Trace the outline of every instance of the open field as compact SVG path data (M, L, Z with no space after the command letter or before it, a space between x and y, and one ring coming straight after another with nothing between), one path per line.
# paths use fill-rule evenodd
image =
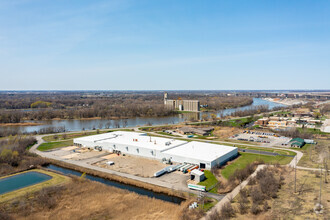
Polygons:
M182 206L143 196L95 182L78 178L73 178L74 179L64 186L65 187L54 194L50 194L47 198L55 202L51 206L46 207L38 201L34 201L32 197L22 197L19 201L7 204L0 207L8 213L13 219L89 219L174 219L180 219Z
M159 161L135 156L128 155L124 156L115 154L110 154L108 159L95 164L95 165L120 172L132 174L137 176L148 177L153 177L154 173L164 168L169 165L164 164ZM113 161L115 164L110 166L105 163L108 161Z
M318 144L316 145L312 144L308 144L304 145L301 149L296 149L302 151L304 154L300 161L299 160L298 166L317 168L320 166L324 166L323 162L324 158L327 162L328 168L330 167L330 162L329 158L330 152L330 145L328 140L317 140Z
M322 191L322 195L321 199L324 210L323 214L315 214L313 211L314 206L319 200L320 178L319 172L297 170L297 193L294 193L294 171L291 169L287 169L287 172L283 174L285 176L284 183L277 193L277 198L272 198L267 201L269 208L266 212L262 208L260 213L256 215L249 213L242 215L238 211L233 219L330 219L330 214L329 210L330 206L329 196L330 197L330 183L324 183L324 176L323 174ZM235 197L233 205L239 211L239 205ZM247 205L251 206L251 202Z
M65 176L51 172L46 171L41 169L33 169L33 170L21 172L22 173L33 171L35 171L46 174L53 177L52 178L52 179L33 185L26 187L10 192L0 195L0 203L6 201L11 200L17 197L23 196L28 193L32 193L37 191L45 187L53 186L56 185L63 184L69 181L69 178ZM5 176L0 178L5 178L13 175L8 175L10 176Z
M38 150L43 151L51 150L51 149L63 147L70 146L74 145L73 144L73 140L68 140L64 141L60 141L54 142L42 143L38 148Z
M227 179L234 173L236 169L243 169L246 165L251 163L255 161L262 161L269 164L273 164L278 163L282 165L287 164L294 158L283 156L274 156L262 155L246 153L240 153L240 156L236 159L230 162L222 169L221 174L221 175Z
M244 130L236 127L225 127L217 126L213 132L213 135L218 138L222 139L226 139L238 133L244 132L242 131Z

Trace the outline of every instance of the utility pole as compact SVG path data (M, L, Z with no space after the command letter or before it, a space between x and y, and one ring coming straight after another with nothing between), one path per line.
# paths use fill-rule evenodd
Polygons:
M294 191L296 194L296 174L297 160L297 154L295 157L295 178Z
M319 194L320 192L319 199L319 204L321 207L321 193L322 179L322 168L321 166L320 180L320 190Z

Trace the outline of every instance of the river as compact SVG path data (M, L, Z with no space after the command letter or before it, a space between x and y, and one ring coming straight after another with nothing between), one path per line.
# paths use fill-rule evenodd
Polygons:
M19 129L20 132L28 133L33 132L37 132L41 129L49 127L64 127L66 131L74 131L89 130L107 128L115 128L119 126L122 127L130 127L150 125L175 124L189 120L194 119L200 119L203 114L212 114L209 112L203 113L185 113L172 116L168 117L139 117L127 119L119 119L115 120L101 119L79 120L80 119L68 120L51 120L37 121L38 123L42 123L42 125L32 126L16 126L0 127L0 130ZM252 104L247 106L236 108L222 110L217 112L217 116L223 115L224 116L229 115L234 112L240 110L244 110L252 108L257 106L266 105L271 109L275 107L283 107L284 105L277 103L272 102L258 98L254 98Z

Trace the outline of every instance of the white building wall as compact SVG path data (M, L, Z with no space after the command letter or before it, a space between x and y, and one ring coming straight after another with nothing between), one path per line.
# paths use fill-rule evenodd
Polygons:
M212 162L211 167L213 167L219 165L220 165L220 166L225 164L225 163L231 159L235 158L235 156L236 158L238 154L238 150L237 148L232 151L224 155L213 161Z
M102 147L102 150L113 152L113 150L119 151L124 154L127 154L139 156L154 159L161 159L167 156L160 151L155 149L153 149L140 147L133 145L132 145L113 143L109 141L105 142L99 141L100 142L89 141L85 141L77 139L75 139L73 144L79 144L83 147L88 147L92 149L96 146L98 146Z
M208 161L181 156L163 153L162 151L154 149L147 148L124 144L112 143L109 138L107 141L95 141L97 142L91 141L83 140L79 139L74 139L74 144L79 144L83 147L89 147L93 149L96 146L101 146L103 150L112 152L114 150L121 151L121 153L139 156L152 159L156 159L160 160L163 158L170 159L174 162L185 163L183 162L190 163L200 165L200 163L204 163L206 169L210 169L214 166L218 165L222 165L229 160L237 156L238 152L237 148L230 152L212 161ZM177 145L173 148L178 147Z
M190 163L198 165L200 165L200 163L205 163L206 167L206 169L211 169L211 161L208 161L197 159L185 157L174 155L168 154L164 154L166 159L170 159L174 162L183 163Z

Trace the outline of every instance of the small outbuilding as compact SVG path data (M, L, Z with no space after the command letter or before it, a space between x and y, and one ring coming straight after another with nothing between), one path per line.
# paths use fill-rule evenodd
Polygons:
M305 144L305 143L304 139L299 138L295 138L291 140L288 144L292 147L300 148L304 146Z
M190 174L191 174L191 179L198 183L206 179L205 178L204 172L203 172L199 170L195 169L196 170L192 170Z

